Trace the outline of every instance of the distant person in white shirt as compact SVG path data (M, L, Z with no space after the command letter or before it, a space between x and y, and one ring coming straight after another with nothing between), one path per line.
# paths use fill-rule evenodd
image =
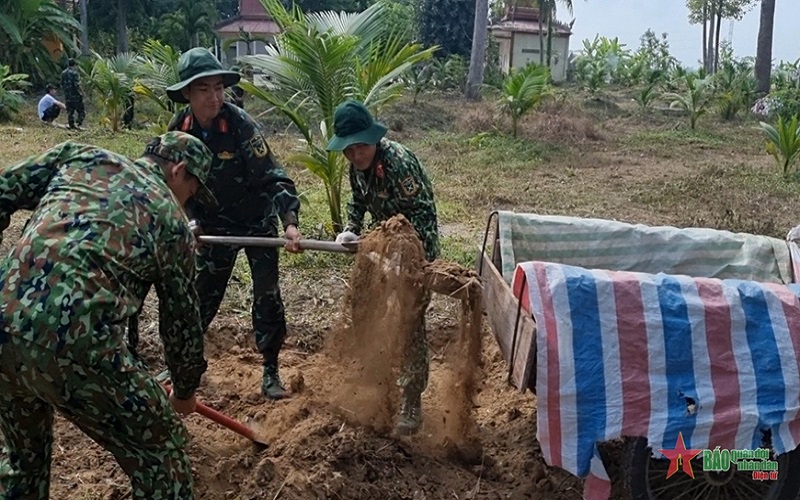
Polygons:
M46 87L46 93L40 100L38 104L38 115L41 120L46 123L52 123L59 115L61 110L66 108L65 104L55 99L56 89L54 85L51 84Z

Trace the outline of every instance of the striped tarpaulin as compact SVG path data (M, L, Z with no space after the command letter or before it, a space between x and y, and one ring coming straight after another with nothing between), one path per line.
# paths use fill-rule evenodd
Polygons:
M549 261L595 269L605 269L641 272L661 272L706 277L747 279L765 282L792 283L792 271L789 248L784 240L763 236L701 228L656 227L630 224L608 220L517 213L502 211L498 213L498 226L504 278L510 284L517 263L531 261Z
M537 326L537 436L545 461L586 479L585 499L607 499L611 488L597 452L596 443L626 436L645 436L653 449L673 449L680 431L689 448L755 449L761 446L762 430L770 429L777 454L794 449L800 441L800 300L800 286L658 274L595 270L553 263L529 262L518 265L514 279L514 290L528 290L522 299L533 313Z

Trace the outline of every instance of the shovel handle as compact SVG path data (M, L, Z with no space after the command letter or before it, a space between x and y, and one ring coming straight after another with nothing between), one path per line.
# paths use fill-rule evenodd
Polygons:
M196 405L196 412L201 415L241 435L246 438L256 442L260 441L256 437L254 431L245 425L199 402Z
M275 237L259 237L225 236L202 235L198 237L198 242L206 244L224 244L245 247L283 247L288 241L287 239ZM300 248L307 250L314 250L339 253L354 253L356 250L356 245L345 245L333 242L308 239L302 239L300 242Z
M226 415L211 408L196 400L195 412L236 433L256 443L263 445L268 445L265 441L259 439L254 430L238 421L231 418ZM169 395L172 391L171 384L168 382L161 384Z

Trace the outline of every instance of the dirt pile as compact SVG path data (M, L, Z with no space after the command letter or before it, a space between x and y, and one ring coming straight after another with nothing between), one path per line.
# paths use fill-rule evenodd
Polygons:
M331 393L341 407L344 401L354 402L361 396L358 406L350 408L355 421L381 432L390 431L399 404L400 390L395 382L401 373L412 335L433 291L461 300L461 315L459 332L443 363L446 373L437 387L433 387L428 398L436 408L427 414L423 430L432 445L443 448L452 456L467 461L480 460L480 450L473 413L475 389L480 376L481 330L481 284L476 274L456 264L442 261L429 263L425 260L423 248L414 228L402 215L387 221L364 238L359 249L346 298L346 327L332 337L328 347L329 354L339 360L339 365L348 367L350 377L341 384L339 393Z

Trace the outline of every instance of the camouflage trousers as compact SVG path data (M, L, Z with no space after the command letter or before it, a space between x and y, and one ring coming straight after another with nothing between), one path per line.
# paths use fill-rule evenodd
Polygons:
M425 297L418 324L411 336L411 343L407 352L403 372L398 381L398 385L402 387L404 392L404 397L408 400L418 400L428 385L429 368L428 347L427 340L425 318L426 312L430 303L431 296L428 292Z
M10 336L0 331L0 430L3 436L6 459L0 462L0 500L45 500L49 498L50 467L52 456L54 409L113 455L120 466L130 479L133 499L174 500L189 500L193 498L191 465L185 450L187 440L186 431L169 404L166 394L156 381L142 369L133 368L139 365L123 346L112 362L99 362L94 365L56 356L53 352L15 336Z
M263 355L265 365L277 365L279 352L282 347L286 334L286 324L284 308L279 287L278 252L277 248L268 248L246 247L245 252L251 273L253 291L252 322L257 348ZM220 245L203 245L197 259L198 270L196 284L200 302L200 309L204 330L208 327L218 312L240 248Z
M73 129L76 125L79 127L83 124L85 117L85 112L83 100L81 97L80 99L70 100L66 100L65 104L69 127ZM74 115L77 114L77 121L75 120Z

